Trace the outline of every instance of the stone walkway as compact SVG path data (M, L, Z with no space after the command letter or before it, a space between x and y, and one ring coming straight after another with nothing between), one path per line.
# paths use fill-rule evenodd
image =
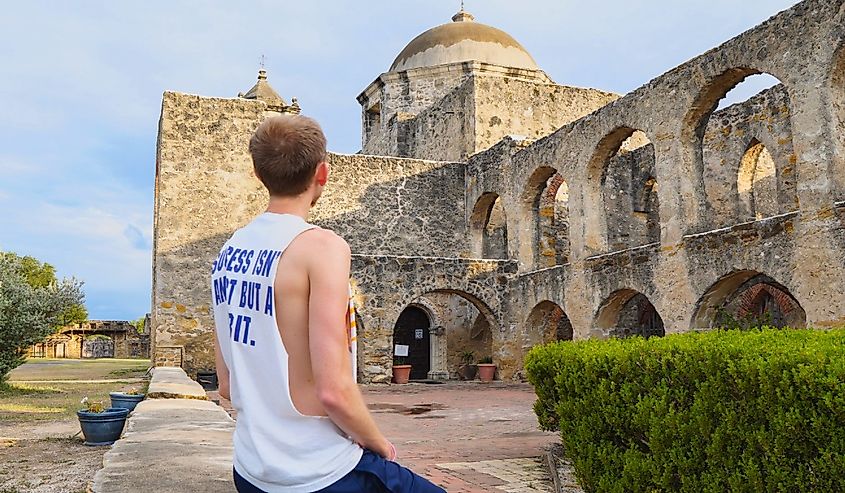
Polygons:
M516 493L548 493L553 491L553 484L545 464L545 452L557 439L556 434L539 431L532 408L535 398L532 388L526 384L451 382L439 385L419 384L363 387L365 398L379 425L398 450L400 463L427 477L451 493L511 492Z

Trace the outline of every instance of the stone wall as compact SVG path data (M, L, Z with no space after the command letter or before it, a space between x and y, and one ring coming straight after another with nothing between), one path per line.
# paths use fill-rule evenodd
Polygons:
M192 371L213 368L212 323L209 307L209 268L220 247L234 230L246 224L266 207L266 192L253 174L247 143L258 124L273 113L266 112L264 103L240 99L210 98L169 92L164 95L159 137L156 188L155 241L152 321L156 348L171 348L155 356L156 364L179 364ZM311 217L313 223L333 229L346 238L354 253L394 255L408 253L421 256L460 256L466 243L463 183L464 164L403 159L332 154L329 159L332 167L330 182ZM428 200L436 194L438 201Z
M474 152L479 152L490 148L506 136L513 135L533 140L546 136L563 126L585 116L617 99L619 95L594 89L536 82L506 77L497 77L485 75L479 75L474 78L474 135L475 139Z
M465 248L466 242L464 187L464 164L383 157L330 154L331 176L323 195L311 214L310 222L335 231L348 241L353 253L372 254L458 257Z
M755 143L761 143L771 156L777 174L764 177L765 182L755 184L761 188L775 190L774 196L770 200L775 203L763 209L769 212L760 215L764 217L797 210L796 170L795 165L797 160L792 143L792 134L789 95L783 85L778 85L752 98L745 103L731 106L713 114L708 122L703 145L704 181L708 206L713 211L708 226L714 228L724 227L739 219L755 219L756 217L740 199L738 181L744 157Z
M448 79L449 92L438 91L439 99L432 103L425 97L429 92L424 93L421 101L414 101L413 112L404 110L392 115L381 135L386 140L366 145L361 152L446 161L463 161L472 155L490 148L507 135L517 135L533 140L547 135L564 125L584 116L618 98L618 95L597 90L564 86L503 75L473 72L465 77L459 85L453 87ZM421 102L431 103L421 110Z
M388 155L399 156L397 128L405 120L412 118L441 99L463 83L469 75L470 67L459 63L432 68L413 69L404 72L383 74L359 96L358 100L362 107L362 153L372 155Z
M393 326L404 308L425 298L447 327L436 352L450 367L471 317L461 315L470 303L490 327L490 350L503 378L519 378L524 352L549 329L537 327L558 315L571 323L573 339L612 336L620 329L635 331L648 304L657 312L667 333L713 327L719 309L745 310L756 300L744 291L780 293L799 304L806 324L821 327L845 325L845 136L845 14L841 0L806 0L753 29L673 69L617 100L608 94L496 77L465 77L458 65L422 83L394 73L359 98L365 108L384 90L379 123L391 147L364 147L366 152L402 152L451 157L476 152L463 164L362 156L332 156L339 189L330 189L314 215L349 238L354 250L353 273L361 323L361 380L383 382L390 377ZM153 323L158 347L156 361L176 361L192 370L212 364L207 300L207 265L224 238L263 208L263 192L252 176L245 143L266 113L261 103L164 94L157 177ZM782 84L744 103L713 113L721 97L746 77L760 72L775 75ZM567 215L551 214L567 225L548 223L550 187L568 186ZM492 255L490 217L503 216L505 244L494 253L500 260L477 258ZM593 103L598 109L578 119L576 108L588 112ZM449 106L465 111L463 118L449 114ZM764 146L773 164L761 163ZM490 214L498 203L503 214ZM474 115L471 131L465 117ZM556 245L568 245L566 256Z

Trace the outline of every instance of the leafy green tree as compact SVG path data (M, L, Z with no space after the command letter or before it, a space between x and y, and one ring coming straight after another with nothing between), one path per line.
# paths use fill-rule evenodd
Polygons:
M143 333L145 324L146 316L143 316L139 318L131 322L131 323L136 329L139 334Z
M9 372L24 362L27 348L34 344L42 341L60 326L62 314L76 306L83 306L84 296L82 292L82 283L74 279L56 280L53 268L47 264L43 264L32 258L20 257L14 254L2 253L0 257L0 383L5 382ZM47 272L52 273L53 279L47 283Z
M50 263L42 262L35 258L30 256L20 256L12 252L0 252L0 262L8 260L16 265L16 271L25 279L28 284L34 288L46 288L57 283L55 269ZM84 322L88 320L88 313L84 304L80 303L69 307L61 313L54 328L57 330L68 325Z
M88 312L86 308L83 304L75 304L62 312L59 317L59 327L64 327L70 325L84 322L88 320Z
M56 282L55 268L50 263L42 262L35 258L30 256L19 256L12 252L0 252L0 261L9 260L15 263L17 272L24 277L27 283L35 288L42 288L47 287Z

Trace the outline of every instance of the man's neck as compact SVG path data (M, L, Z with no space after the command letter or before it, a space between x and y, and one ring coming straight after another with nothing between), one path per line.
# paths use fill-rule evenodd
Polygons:
M288 214L295 215L307 220L309 212L312 206L311 202L306 196L286 197L270 196L268 205L266 212L281 214Z

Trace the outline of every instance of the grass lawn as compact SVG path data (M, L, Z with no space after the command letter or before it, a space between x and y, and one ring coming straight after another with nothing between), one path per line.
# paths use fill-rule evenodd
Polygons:
M117 359L109 358L76 360L78 359L70 359L31 358L23 365L12 371L9 375L9 382L40 380L92 380L141 377L151 365L149 359Z
M110 391L126 391L134 388L145 391L147 383L137 379L143 376L149 364L149 360L126 360L104 359L92 360L32 359L12 372L8 383L0 385L0 423L38 422L71 419L75 417L75 411L84 407L80 402L85 396L91 401L101 401L108 407ZM75 382L71 380L104 380L116 380L106 383L90 383ZM49 381L49 383L27 383L27 381Z

